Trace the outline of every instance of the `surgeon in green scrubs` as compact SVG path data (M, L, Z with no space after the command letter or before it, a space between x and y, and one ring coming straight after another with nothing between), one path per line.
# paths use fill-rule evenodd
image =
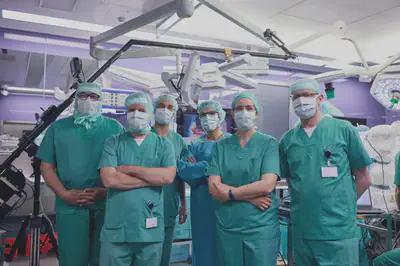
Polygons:
M101 115L102 97L102 89L100 85L93 83L81 83L77 89L74 103L75 109L73 116L56 121L49 127L36 155L42 162L42 174L47 184L56 193L56 221L59 245L59 266L76 266L99 265L100 245L100 232L103 225L106 194L106 190L101 182L98 167L104 143L111 135L123 133L124 129L121 124L114 120Z
M293 225L294 245L294 254L296 265L303 266L326 265L359 266L359 245L357 236L356 213L356 201L367 190L371 183L368 166L372 163L359 137L357 130L349 122L322 115L319 109L323 98L320 92L318 81L310 79L303 79L295 82L291 85L291 96L295 113L302 120L299 125L285 133L279 144L282 177L287 178L291 196L291 216Z
M129 131L109 138L105 143L99 166L102 180L105 186L109 188L107 196L105 220L101 235L101 249L100 266L156 266L160 265L164 238L164 213L163 186L173 183L176 173L176 160L173 146L170 141L156 134L152 133L150 125L153 115L153 106L151 100L147 94L141 92L137 92L127 97L125 103Z
M400 248L396 248L394 249L381 255L373 261L373 266L400 266ZM395 173L394 184L396 185L395 192L395 198L396 200L397 206L400 210L400 152L396 155L395 164Z
M217 200L215 209L216 219L216 246L220 266L248 266L275 266L277 262L280 231L278 213L278 201L274 193L275 185L280 174L278 144L274 138L256 131L254 123L258 116L259 106L256 99L251 93L245 92L236 96L232 103L232 116L238 128L237 133L223 139L216 143L211 164L207 172L209 176L209 190L213 197ZM270 208L259 209L247 200L260 197L267 198L269 194L272 201Z
M165 237L163 245L163 251L162 255L161 266L168 266L170 263L170 257L174 234L174 230L176 223L176 219L179 211L179 224L185 223L187 217L186 210L185 183L177 176L172 184L163 187L164 199L164 213L165 233ZM174 147L176 159L179 160L188 157L189 151L182 137L177 133L171 130L170 129L170 125L174 118L178 109L178 104L172 95L160 95L154 105L154 109L155 123L152 129L152 132L169 140Z

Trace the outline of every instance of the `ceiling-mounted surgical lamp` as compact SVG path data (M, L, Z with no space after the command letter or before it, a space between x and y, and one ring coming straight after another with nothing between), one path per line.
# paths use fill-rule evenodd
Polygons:
M393 111L400 111L400 74L379 74L375 79L371 87L371 91L370 92L373 97L383 106L388 110Z

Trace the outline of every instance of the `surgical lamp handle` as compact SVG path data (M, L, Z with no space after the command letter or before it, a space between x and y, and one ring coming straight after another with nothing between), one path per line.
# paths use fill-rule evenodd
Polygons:
M74 99L76 92L73 92L70 97L63 102L57 106L52 105L43 113L41 117L41 121L37 123L35 127L29 134L25 134L21 139L17 149L1 164L0 169L0 174L6 169L11 166L12 162L16 159L21 155L23 151L29 152L32 148L33 141L50 125L54 122L61 113L70 106ZM86 81L90 83L95 81L99 77L119 58L134 44L134 41L130 40L117 52L98 70ZM69 89L76 89L79 84L75 83Z

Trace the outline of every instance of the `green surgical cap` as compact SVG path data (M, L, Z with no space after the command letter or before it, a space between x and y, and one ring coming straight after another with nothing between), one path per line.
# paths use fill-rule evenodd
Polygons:
M252 100L253 102L257 113L259 113L259 105L257 100L253 94L249 92L243 92L239 94L238 94L234 99L232 103L232 110L234 110L236 103L239 100L245 98Z
M156 111L157 105L158 105L160 101L167 101L167 100L171 101L174 107L174 112L176 113L178 109L178 105L176 100L174 99L176 98L171 95L163 94L165 95L160 95L154 104L154 112Z
M320 94L320 91L319 84L316 80L312 79L301 79L292 83L291 87L290 88L291 93L292 93L299 90L304 90L308 89L312 90L317 93Z
M128 110L131 105L136 104L140 104L144 105L147 114L148 113L152 118L153 116L153 107L152 102L148 94L141 92L136 92L132 94L131 94L126 98L125 102L125 106L127 110Z
M100 102L102 99L102 88L100 84L96 83L80 83L76 91L76 95L75 98L77 98L78 94L82 93L83 92L91 92L96 94L100 96Z
M220 119L220 123L222 123L224 120L226 116L226 114L221 105L218 101L212 100L208 100L200 103L200 104L198 107L198 114L200 115L202 111L206 109L210 109L215 110L218 114Z

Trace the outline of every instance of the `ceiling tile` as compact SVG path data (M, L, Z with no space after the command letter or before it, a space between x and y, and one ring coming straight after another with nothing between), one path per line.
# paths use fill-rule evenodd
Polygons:
M307 0L302 3L291 8L285 11L284 14L329 24L332 24L338 20L342 20L346 23L350 23L394 7L400 5L399 0L361 0L363 1L355 0Z

